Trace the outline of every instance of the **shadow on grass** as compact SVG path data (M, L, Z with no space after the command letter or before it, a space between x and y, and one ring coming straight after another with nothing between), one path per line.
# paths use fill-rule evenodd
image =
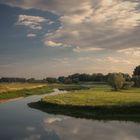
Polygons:
M86 106L77 106L65 105L61 105L49 103L44 102L41 101L37 102L29 103L28 106L32 108L40 110L47 113L58 115L65 115L78 118L92 119L99 120L105 120L103 121L111 120L128 121L139 122L140 124L140 106L135 105L131 106L110 106L106 107L100 106L96 107Z

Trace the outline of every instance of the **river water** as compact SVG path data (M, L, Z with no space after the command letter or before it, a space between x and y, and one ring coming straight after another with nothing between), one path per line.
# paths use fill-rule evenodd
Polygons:
M33 102L39 101L44 95L35 96L32 96L24 98L14 101L3 103L0 104L0 140L140 140L140 124L138 123L122 121L102 121L83 119L79 119L77 118L60 115L56 115L48 114L38 110L30 108L27 104ZM64 92L60 91L56 90L56 91L51 94L60 94Z

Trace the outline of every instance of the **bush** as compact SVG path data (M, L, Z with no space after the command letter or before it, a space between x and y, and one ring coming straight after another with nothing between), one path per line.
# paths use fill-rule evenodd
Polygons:
M134 85L137 87L140 87L140 76L133 76L132 80L134 81Z
M128 82L127 80L125 83L124 81L123 88L123 89L127 89L131 88L134 84L134 82L132 81Z
M110 74L109 77L108 81L110 85L114 88L114 90L118 91L118 90L122 89L125 82L125 79L121 73L112 73L114 74Z

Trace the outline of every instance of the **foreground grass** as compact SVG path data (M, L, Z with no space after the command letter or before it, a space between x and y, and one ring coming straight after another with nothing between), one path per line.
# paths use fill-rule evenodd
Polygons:
M67 115L77 117L87 118L108 119L112 118L116 119L127 118L131 118L140 119L140 89L136 88L133 88L129 90L126 90L118 92L113 91L107 86L95 86L97 87L88 90L84 90L72 92L70 92L66 94L57 95L53 96L48 96L44 98L39 102L37 103L33 103L29 104L29 106L35 108L40 109L46 112L50 113Z
M83 88L79 85L71 85L55 84L38 84L22 83L18 83L10 84L2 83L4 84L0 84L0 101L3 100L7 99L11 99L20 97L24 97L32 95L37 95L49 93L54 91L52 90L55 88L62 88L63 90L67 89L71 90L78 89L76 90ZM9 87L7 89L9 90L4 90L2 93L2 89L5 89L5 87Z

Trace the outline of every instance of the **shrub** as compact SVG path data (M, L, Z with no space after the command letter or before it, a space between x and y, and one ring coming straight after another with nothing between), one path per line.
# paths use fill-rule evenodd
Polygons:
M125 82L125 79L121 73L113 73L109 75L108 81L110 85L114 88L114 90L118 91L118 90L122 89Z
M140 87L140 76L133 76L132 80L134 81L134 85L137 87Z
M132 81L128 82L127 80L125 83L124 81L123 88L123 89L127 89L131 88L134 84L134 82Z

